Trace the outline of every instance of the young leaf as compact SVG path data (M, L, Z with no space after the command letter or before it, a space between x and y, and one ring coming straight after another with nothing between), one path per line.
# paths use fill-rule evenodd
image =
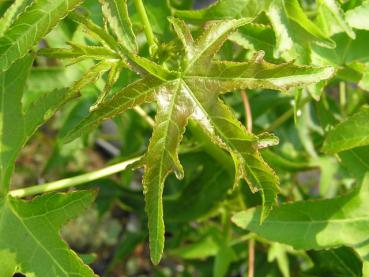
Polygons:
M6 70L13 62L25 56L32 47L43 37L62 19L72 10L80 4L83 0L55 0L51 1L47 0L39 0L34 2L24 13L23 12L0 39L0 71Z
M19 272L26 274L32 273L33 276L89 276L93 277L96 276L90 268L83 264L81 260L68 246L59 236L59 229L69 220L75 217L79 214L93 202L94 198L94 193L90 192L74 192L66 194L49 194L38 197L30 201L21 200L7 196L0 198L0 257L6 252L6 259L1 259L2 265L5 260L10 264L8 268L0 267L0 275L5 277L12 276L14 273Z
M132 24L128 16L127 0L100 0L102 7L103 14L108 25L113 32L117 37L119 42L121 43L129 50L133 53L137 53L137 48L135 35L132 29Z
M291 245L298 249L318 249L331 248L343 245L353 247L366 263L369 262L369 253L368 234L367 230L369 222L369 206L368 202L369 192L369 174L367 173L364 178L361 187L344 196L331 199L314 201L298 202L283 205L273 210L262 226L258 223L261 215L261 208L255 208L238 213L232 217L232 221L241 228L249 230L258 234L268 239Z
M290 63L279 65L270 64L259 59L248 62L235 63L231 62L213 62L213 57L231 33L238 27L250 21L246 19L221 21L209 23L198 39L194 40L186 24L174 17L171 21L175 30L185 49L183 56L178 58L183 66L177 77L169 76L160 80L147 72L144 78L128 86L115 94L112 98L105 101L68 135L67 139L73 139L92 128L105 119L113 117L137 105L154 101L159 105L154 130L144 162L145 172L143 180L146 200L146 210L149 216L150 243L151 257L154 263L158 263L162 254L164 243L164 226L162 218L163 211L161 198L166 177L170 172L175 172L178 178L183 176L183 170L177 158L178 147L189 118L197 122L213 142L230 152L234 160L236 170L235 183L241 178L245 179L254 191L260 190L263 201L263 219L267 216L276 200L278 189L278 179L274 172L263 160L258 150L258 137L247 131L245 127L239 122L233 112L218 98L224 93L241 89L266 88L281 90L286 90L291 87L302 86L330 78L333 73L333 68L317 68L296 66Z
M355 114L336 126L335 128L328 133L323 146L323 151L327 153L335 153L343 151L362 146L369 145L369 127L368 123L369 119L369 106L363 106L360 111Z

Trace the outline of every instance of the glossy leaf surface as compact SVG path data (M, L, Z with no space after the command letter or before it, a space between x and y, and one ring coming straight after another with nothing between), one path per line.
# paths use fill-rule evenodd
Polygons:
M151 258L155 264L159 262L164 246L164 230L162 201L161 197L166 176L174 171L179 179L183 176L183 170L178 159L177 150L189 118L197 122L214 143L225 149L232 155L235 165L235 184L240 179L245 179L254 192L260 190L263 201L263 219L267 216L275 202L278 191L278 179L274 172L263 160L258 150L258 137L247 131L237 119L234 114L219 98L224 93L247 88L267 88L285 91L292 87L299 87L330 78L334 72L332 68L297 67L291 63L276 65L265 62L260 55L250 62L235 63L231 62L214 62L213 57L235 29L249 22L248 19L218 21L208 24L205 31L195 40L186 24L178 19L172 17L171 22L185 50L183 55L180 59L182 67L177 77L172 74L160 74L161 80L149 74L157 71L162 67L147 60L134 59L144 68L150 68L142 79L124 88L102 103L82 122L68 135L67 140L74 139L106 119L111 118L141 103L156 101L158 108L154 130L144 162L145 172L143 180L146 203L146 209L149 219Z

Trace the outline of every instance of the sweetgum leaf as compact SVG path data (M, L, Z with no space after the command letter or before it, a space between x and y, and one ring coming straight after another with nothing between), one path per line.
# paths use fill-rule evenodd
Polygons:
M340 123L332 130L327 134L322 150L327 153L335 153L340 152L354 148L362 146L369 145L369 127L368 123L369 119L369 106L363 106L360 111L350 117L346 120Z
M241 228L249 230L258 234L267 239L291 245L298 249L318 249L331 248L344 245L354 248L364 261L364 270L368 269L367 267L369 260L368 228L369 224L369 174L367 173L364 178L361 187L344 196L331 199L290 203L282 205L271 212L268 218L264 221L263 225L258 224L261 214L261 208L254 208L240 212L233 216L232 221ZM368 271L365 272L363 276L367 276Z
M103 120L120 114L127 110L143 103L156 101L158 108L154 130L143 165L145 169L143 181L149 225L151 257L155 264L160 261L164 245L164 230L162 196L165 179L173 171L179 179L183 176L183 170L178 158L178 150L188 119L194 120L215 143L229 152L233 158L235 166L235 183L244 178L254 191L260 191L263 199L263 209L261 221L267 216L276 200L278 189L278 178L274 172L264 161L259 152L259 138L250 132L239 122L231 109L220 100L221 94L242 89L267 88L285 91L292 87L298 87L328 79L334 72L332 68L318 68L297 66L290 63L276 65L265 62L260 55L252 61L239 63L222 61L213 61L214 56L233 31L237 28L248 23L249 19L215 21L207 24L206 28L198 38L194 39L187 25L179 19L171 18L170 20L176 33L184 48L183 55L178 57L181 65L176 74L160 74L160 79L147 70L142 79L132 83L103 102L67 136L68 140L74 139L86 131L90 130ZM160 66L144 59L141 65L150 65L155 73Z
M23 112L21 101L26 79L33 61L32 56L28 56L14 63L7 71L0 73L0 111L1 113L0 120L0 180L1 184L0 189L1 194L7 192L10 178L13 168L15 160L21 148L39 126L44 122L63 104L67 101L70 97L65 89L57 90L51 92L44 95L32 106Z
M137 47L135 35L132 29L132 24L129 18L128 13L127 0L99 0L102 5L102 11L108 25L118 39L119 42L123 44L126 48L132 52L137 52Z
M16 60L26 55L31 48L43 37L62 19L72 10L78 6L83 0L55 0L51 1L47 0L37 0L23 13L21 14L0 39L0 71L6 70Z
M8 196L0 198L0 256L5 255L7 264L3 268L3 263L4 259L1 259L0 275L6 277L11 277L15 272L19 272L37 277L50 276L96 276L90 268L83 264L82 260L77 256L59 236L59 230L65 223L79 214L93 202L95 196L93 192L74 192L66 194L47 194L29 201L21 200Z

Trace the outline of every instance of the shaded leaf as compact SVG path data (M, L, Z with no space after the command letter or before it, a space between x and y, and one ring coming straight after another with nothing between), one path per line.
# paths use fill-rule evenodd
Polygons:
M307 253L314 263L314 267L308 271L308 273L334 277L343 276L354 276L358 277L362 276L362 264L359 257L357 255L353 250L347 247L341 247L336 249L316 251L312 250L307 252Z

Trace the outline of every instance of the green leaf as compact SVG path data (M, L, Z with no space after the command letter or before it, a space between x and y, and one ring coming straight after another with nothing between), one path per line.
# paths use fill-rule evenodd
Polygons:
M131 108L142 103L156 101L158 108L155 126L144 162L145 172L143 180L146 203L146 211L149 217L149 222L151 257L154 263L159 263L164 245L164 232L162 195L165 179L169 173L174 172L180 179L183 175L183 170L178 159L178 147L189 118L193 119L215 143L229 152L233 158L236 171L235 184L243 177L254 191L260 190L263 201L263 219L267 216L275 202L278 190L278 178L273 171L263 160L258 150L259 146L265 142L265 135L260 138L246 130L229 107L220 100L220 96L224 93L242 89L265 88L287 91L290 87L302 86L330 78L333 73L333 68L319 68L295 66L291 63L276 65L265 62L260 55L252 61L238 63L212 60L214 56L235 29L249 22L248 19L218 21L209 23L201 35L195 40L184 22L175 18L171 18L174 29L185 48L183 55L178 57L182 67L177 75L162 76L161 81L148 71L143 79L131 84L114 94L111 98L106 100L67 136L68 140L74 139L99 124L102 120L116 116ZM155 64L154 72L161 65Z
M354 40L350 39L345 33L339 33L333 36L332 38L335 42L337 46L335 49L331 49L320 47L316 45L312 46L312 50L323 60L327 62L324 64L337 65L342 65L349 64L355 62L369 62L369 54L366 48L366 45L369 38L369 31L359 30L356 33L356 39Z
M330 39L307 17L299 3L298 0L283 0L284 6L287 13L288 17L309 33L317 39L316 41L324 46L331 48L335 48L335 43ZM331 8L332 4L328 3L330 8Z
M143 181L144 191L150 234L150 248L151 258L154 264L158 264L161 258L162 252L164 248L164 231L163 210L162 197L165 179L169 173L175 172L177 178L182 179L184 174L183 169L178 158L178 147L183 135L189 117L193 112L194 106L190 98L186 93L186 86L181 81L177 81L162 87L156 97L158 106L156 118L156 122L145 159L146 166Z
M331 20L328 20L327 25L333 25L336 24L342 30L347 33L347 34L351 39L355 39L356 36L350 25L348 23L345 17L345 15L338 2L334 0L319 0L319 8L322 15L322 16L326 17L329 15ZM330 26L330 27L328 26L328 28L333 28Z
M253 0L219 0L207 8L199 10L175 10L174 15L186 19L197 20L205 22L211 20L227 19L231 19L246 18L253 19L262 12L266 10L272 1L270 0L263 1Z
M72 10L78 6L83 0L71 0L67 1L63 0L56 0L52 1L46 0L38 0L33 3L26 11L19 16L0 40L0 71L6 70L13 62L25 56L34 45L43 37L62 19Z
M0 268L0 276L9 277L18 272L35 276L96 276L90 268L83 264L79 257L76 255L60 237L59 230L65 223L79 214L94 201L94 193L90 192L74 192L66 194L48 194L36 198L31 201L25 201L10 197L4 197L0 198L0 257L6 255L7 266Z
M128 13L127 0L100 0L102 7L103 14L108 25L112 31L117 37L119 42L123 44L128 50L134 53L137 52L137 47L135 35L132 29L132 24L129 18Z
M0 135L0 179L1 181L0 194L4 194L8 191L10 178L14 167L14 163L21 148L32 135L38 127L54 114L57 109L67 101L71 97L65 89L55 90L42 96L24 112L22 106L21 102L26 79L33 61L32 56L28 56L12 64L8 71L0 73L0 113L1 111L0 124L1 128Z
M355 114L339 124L332 130L328 133L323 146L322 150L327 153L335 153L343 151L362 146L369 145L369 127L368 123L369 117L369 106L363 106L360 111Z
M312 250L307 252L314 264L314 267L307 272L310 274L325 276L331 276L336 277L343 276L362 277L362 264L359 257L357 255L351 248L345 247L341 247L336 249L316 251Z
M266 25L251 23L246 25L239 28L238 31L232 34L229 39L234 42L246 49L255 50L253 51L263 50L266 56L265 56L267 60L273 60L273 53L276 42L275 39L275 35L271 27Z
M352 28L367 30L369 30L369 1L362 1L364 2L360 5L348 11L347 10L346 17L349 24Z
M233 216L232 221L241 228L252 231L269 240L276 241L291 245L297 249L320 249L331 248L343 245L353 247L363 260L368 262L369 250L367 227L369 223L369 206L367 200L369 196L369 174L367 173L362 183L361 187L344 196L331 199L290 203L281 205L280 207L273 210L262 225L258 224L261 214L261 208L254 208L244 211L238 213Z
M335 43L324 34L305 14L297 0L290 1L280 0L274 0L267 11L267 15L275 32L277 46L275 53L276 57L282 57L287 60L297 59L298 62L304 64L310 64L310 48L311 44L316 43L324 47L333 48L335 47Z
M17 16L33 1L29 0L15 0L13 4L7 9L5 13L0 19L0 36L3 36L4 33L14 21Z

